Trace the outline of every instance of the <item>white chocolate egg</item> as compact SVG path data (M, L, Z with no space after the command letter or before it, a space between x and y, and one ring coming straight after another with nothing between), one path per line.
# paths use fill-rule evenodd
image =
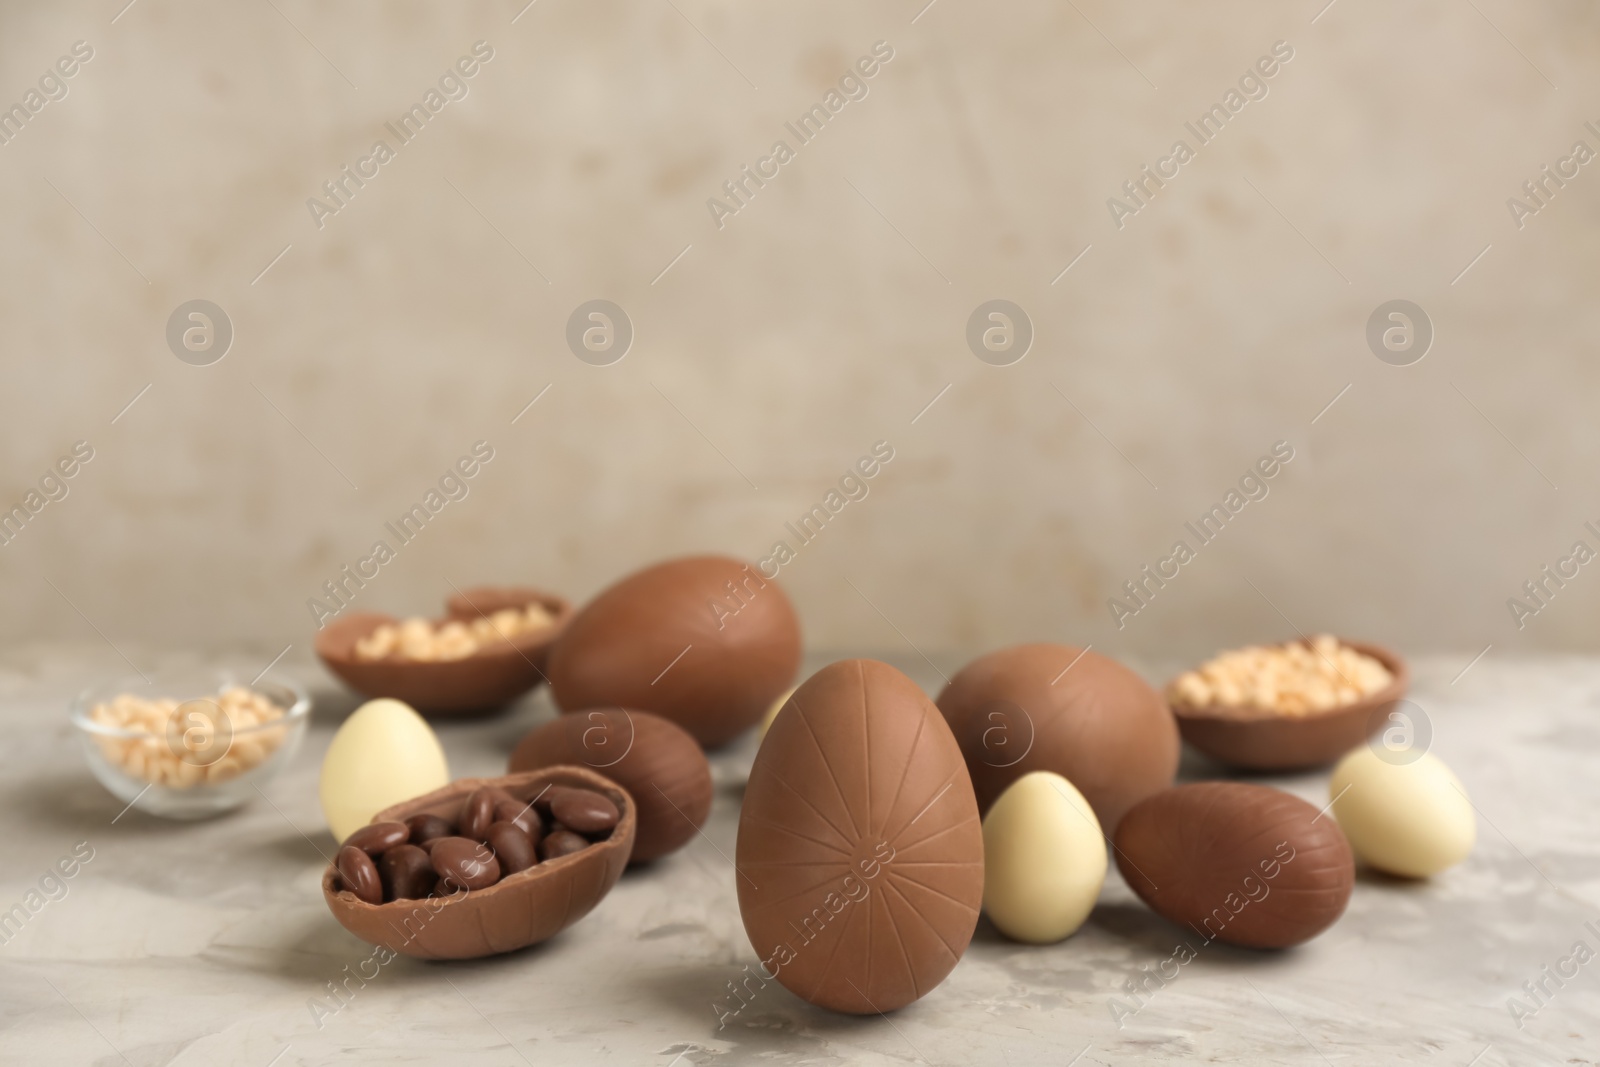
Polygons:
M1437 757L1425 752L1408 762L1389 762L1366 744L1344 756L1333 770L1330 786L1334 814L1358 857L1376 869L1403 877L1425 878L1462 862L1472 850L1476 834L1475 812L1459 780Z
M1093 908L1107 872L1106 844L1098 820L1084 796L1064 777L1048 771L1035 771L1015 780L994 802L983 821L985 873L983 908L1000 931L1014 940L1041 944L1059 941L1078 930Z
M379 811L391 805L440 788L450 782L446 759L436 734L415 710L399 700L375 699L362 705L343 723L332 739L322 764L319 792L324 815L335 838L341 842Z

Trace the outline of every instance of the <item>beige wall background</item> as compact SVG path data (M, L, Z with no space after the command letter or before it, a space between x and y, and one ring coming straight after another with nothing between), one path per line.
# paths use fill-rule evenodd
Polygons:
M1600 566L1585 566L1519 631L1505 602L1600 523L1596 444L1600 163L1586 165L1519 229L1505 202L1600 126L1600 10L1577 0L1299 3L835 3L755 6L690 0L451 3L0 4L0 106L18 102L80 40L94 55L0 152L0 505L10 509L80 439L95 455L0 553L1 636L234 649L309 645L311 598L480 439L495 458L357 597L361 608L432 613L454 582L527 581L582 599L634 566L688 551L759 557L878 440L895 458L782 573L814 650L964 652L1032 638L1090 643L1112 655L1193 657L1223 645L1321 629L1461 655L1594 647ZM1121 630L1106 603L1281 439L1296 459ZM1119 230L1106 204L1279 41L1295 54L1216 139ZM320 230L305 202L357 159L478 40L494 58ZM563 340L568 314L594 297L622 305L637 334L625 359L605 368L580 362ZM969 314L992 297L1017 302L1036 330L1027 358L1004 368L980 363L963 340ZM1437 333L1427 357L1405 368L1379 362L1363 337L1373 308L1398 297L1421 305ZM163 339L169 314L194 297L220 304L236 331L227 357L205 368L179 362ZM784 130L880 40L894 57L809 145ZM719 230L705 202L781 138L797 156Z

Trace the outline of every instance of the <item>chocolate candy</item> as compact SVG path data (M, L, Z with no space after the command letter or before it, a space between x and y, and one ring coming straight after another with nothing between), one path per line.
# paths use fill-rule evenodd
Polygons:
M1254 948L1280 948L1302 943L1324 930L1343 913L1355 881L1353 853L1333 816L1290 794L1264 786L1234 782L1204 782L1175 787L1148 798L1129 810L1115 834L1117 862L1128 885L1157 913L1204 938Z
M666 561L624 578L597 595L572 621L550 652L547 671L554 699L565 713L615 706L650 711L680 725L704 747L719 747L757 723L773 699L791 683L801 659L799 624L790 600L775 580L762 577L754 567L726 557L697 557Z
M549 809L555 820L569 830L580 834L597 835L614 827L619 817L619 813L615 805L603 795L590 790L561 787L550 790Z
M980 807L984 812L1013 781L1034 770L1052 771L1071 782L1088 800L1102 826L1110 833L1131 805L1173 783L1180 749L1178 729L1163 697L1131 670L1097 653L1065 645L1025 644L992 652L969 663L951 679L936 701L964 753Z
M544 831L542 821L535 807L530 803L507 797L496 801L494 809L494 821L513 823L519 827L535 841L542 837Z
M435 840L430 856L431 862L441 881L451 888L460 887L470 890L485 889L500 880L501 868L492 851L482 843L462 837L447 837Z
M534 840L528 833L515 823L507 822L494 822L486 834L487 843L496 857L505 876L533 867L538 861Z
M983 895L984 855L977 805L962 753L939 711L916 684L889 665L869 660L848 660L827 666L799 687L774 721L751 767L740 818L736 855L738 900L745 929L766 973L809 1002L841 1012L875 1014L906 1006L936 987L953 969L973 936Z
M489 826L495 819L495 804L500 798L490 789L484 788L476 791L469 796L463 808L459 824L461 836L476 841L485 840Z
M385 901L422 898L428 896L436 884L437 876L428 853L421 847L410 844L401 844L390 849L381 856L377 864Z
M345 839L344 846L355 847L375 857L408 840L410 831L404 823L389 821L372 823L358 829Z
M538 863L513 873L512 851L502 840L497 857L487 845L452 834L396 849L433 850L428 867L435 872L443 865L459 878L455 863L470 867L472 874L494 862L493 876L471 881L439 880L430 895L371 904L344 890L344 879L336 865L330 863L323 875L323 895L337 921L361 939L403 955L432 959L462 959L507 952L546 940L588 913L615 884L631 853L636 824L634 803L625 791L594 772L566 765L492 779L466 779L379 812L375 819L405 821L422 814L449 820L459 816L469 796L482 787L497 787L524 807L549 786L562 785L604 795L621 813L617 824L594 843L560 829L584 846L577 854L562 854L558 862ZM490 825L490 834L498 839L509 827ZM412 854L405 862L408 869L418 861Z
M1411 750L1402 761L1373 744L1356 747L1334 767L1329 785L1332 811L1357 856L1374 868L1402 877L1426 878L1461 862L1470 854L1476 837L1476 812L1461 781L1431 752Z
M630 863L644 863L677 850L694 837L709 815L714 793L709 763L696 740L675 723L647 712L618 709L596 709L558 717L525 735L512 755L508 769L513 772L564 764L576 764L594 769L626 790L638 807L638 829Z
M404 821L409 830L411 843L421 845L435 838L450 836L454 833L454 828L449 821L437 815L425 813L412 816Z
M344 889L352 893L363 902L370 904L380 904L383 899L383 889L380 877L371 857L360 848L353 845L344 845L338 852L336 864Z
M542 860L549 861L580 852L589 847L590 843L587 839L563 827L557 826L539 844L539 854Z

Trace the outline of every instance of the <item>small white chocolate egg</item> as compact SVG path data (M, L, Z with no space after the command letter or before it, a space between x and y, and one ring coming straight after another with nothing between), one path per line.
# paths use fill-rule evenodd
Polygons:
M1050 771L1034 771L1016 780L995 801L983 821L985 875L984 909L1000 932L1015 940L1040 944L1056 942L1072 934L1082 925L1094 906L1107 871L1106 845L1098 820L1086 799L1067 779Z
M1371 746L1363 745L1344 756L1333 770L1330 786L1334 815L1358 857L1384 873L1423 879L1462 862L1472 850L1476 832L1475 812L1459 780L1437 757L1425 752L1406 762L1392 762L1379 755Z
M341 842L383 808L444 786L450 779L441 743L424 719L408 705L395 699L375 699L361 706L344 722L333 737L322 764L319 793L324 815L335 838Z

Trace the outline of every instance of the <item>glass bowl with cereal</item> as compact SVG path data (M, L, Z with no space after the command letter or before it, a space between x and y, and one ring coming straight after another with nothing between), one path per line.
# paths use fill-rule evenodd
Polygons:
M144 677L127 678L85 689L71 702L70 713L92 772L106 789L127 805L160 817L194 820L226 812L258 795L256 788L274 776L292 757L307 731L311 701L301 685L280 676L265 674L251 681L224 671L175 671Z
M1251 646L1227 651L1172 680L1165 692L1185 742L1218 761L1236 768L1263 771L1301 770L1330 764L1385 725L1408 689L1409 671L1403 658L1383 646L1323 634L1277 645Z

